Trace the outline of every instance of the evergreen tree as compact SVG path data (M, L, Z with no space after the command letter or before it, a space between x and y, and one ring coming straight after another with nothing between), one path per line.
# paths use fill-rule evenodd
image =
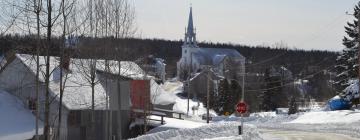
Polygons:
M241 93L241 88L238 82L234 80L231 80L230 83L230 90L231 92L228 98L228 104L227 108L231 114L232 113L235 111L235 107L238 102L239 102Z
M259 96L262 98L262 102L260 104L260 109L266 111L274 111L274 110L282 105L282 102L287 102L287 97L281 97L283 96L282 91L282 84L281 77L278 73L275 68L268 68L270 69L266 69L265 74L265 80L264 78L265 86L266 90Z
M292 96L289 103L289 109L288 114L291 115L289 114L294 114L298 112L298 104L297 104L295 96Z
M216 98L217 100L214 105L214 109L219 115L223 115L224 113L229 111L226 106L227 106L228 101L230 92L229 91L229 85L226 79L222 80L221 80L219 84L219 89L218 96Z
M348 36L344 36L343 40L343 44L345 47L336 60L336 64L335 68L337 75L335 83L335 87L336 87L338 93L342 94L344 89L348 86L349 86L349 80L357 77L358 63L358 30L357 32L358 24L357 15L360 11L360 2L355 6L353 15L356 19L351 22L347 22L347 24L345 27L345 31L347 35Z

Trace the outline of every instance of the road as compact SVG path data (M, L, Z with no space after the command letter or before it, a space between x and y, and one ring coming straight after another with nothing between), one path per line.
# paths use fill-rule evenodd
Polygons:
M262 137L266 140L359 140L345 135L330 133L323 133L309 132L291 131L272 130L263 130L263 129L259 131L262 133Z

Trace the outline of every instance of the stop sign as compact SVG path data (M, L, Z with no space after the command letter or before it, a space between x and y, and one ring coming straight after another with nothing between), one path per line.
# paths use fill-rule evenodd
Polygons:
M247 111L247 104L244 102L239 102L236 106L237 113L238 112L242 114L246 113Z

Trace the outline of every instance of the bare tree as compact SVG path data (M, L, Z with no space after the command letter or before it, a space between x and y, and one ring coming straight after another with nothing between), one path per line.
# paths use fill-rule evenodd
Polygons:
M39 58L41 45L40 28L40 13L42 10L42 0L33 0L33 5L34 9L33 12L35 13L36 17L36 26L37 34L36 38L37 42L36 51L36 80L35 78L36 88L36 124L35 139L38 140L39 138L39 117L40 113L39 108L40 108L39 103L39 82L39 70L40 72Z
M74 1L68 1L71 3L66 3L65 0L62 0L61 5L61 11L63 23L63 25L62 29L63 29L61 42L62 46L60 48L60 59L59 63L60 77L60 90L58 118L57 138L58 139L59 139L61 134L61 130L62 126L61 127L62 121L62 110L63 106L62 101L63 103L63 97L66 81L66 79L68 74L69 73L65 72L65 79L63 78L63 74L64 66L70 64L70 60L71 54L68 54L71 52L67 52L65 55L66 43L67 23L67 19L69 15L72 10L71 10L74 6ZM69 40L69 42L72 42L74 40ZM72 39L74 38L69 38ZM73 44L68 44L71 45Z

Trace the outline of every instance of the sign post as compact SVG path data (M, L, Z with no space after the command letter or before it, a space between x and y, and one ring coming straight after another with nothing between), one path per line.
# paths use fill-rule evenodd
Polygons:
M244 101L240 101L236 106L236 111L241 114L241 126L239 126L239 135L242 135L243 133L243 114L247 112L247 105Z

